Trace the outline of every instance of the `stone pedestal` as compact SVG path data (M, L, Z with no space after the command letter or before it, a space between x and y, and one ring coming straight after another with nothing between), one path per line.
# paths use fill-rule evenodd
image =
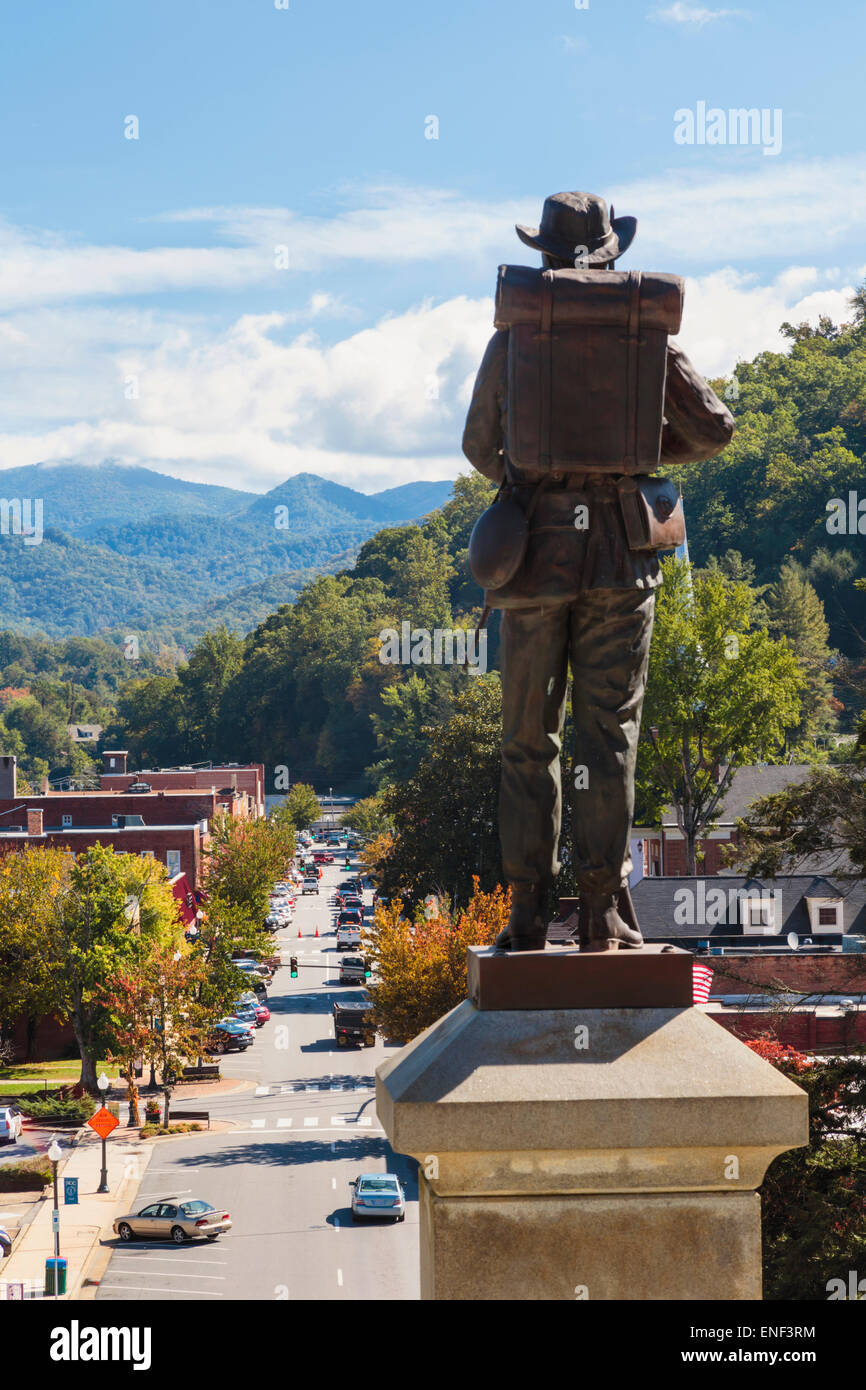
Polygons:
M580 953L550 950L512 957L473 949L469 975L474 1001L467 1000L377 1070L377 1109L393 1148L419 1160L422 1299L662 1300L759 1299L761 1295L759 1187L774 1156L807 1143L807 1097L799 1088L683 998L683 951L655 955L655 1003L636 982L637 952L573 960ZM624 993L641 999L632 1007L587 1006L585 997L608 1000L618 970ZM557 1007L538 1007L547 974Z

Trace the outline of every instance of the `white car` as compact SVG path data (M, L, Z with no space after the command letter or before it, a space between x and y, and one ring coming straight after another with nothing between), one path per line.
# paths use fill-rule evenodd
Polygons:
M365 1173L349 1184L353 1189L351 1208L353 1221L368 1218L379 1219L383 1218L401 1222L405 1219L405 1195L401 1184L396 1175L388 1173Z
M16 1107L5 1106L0 1108L0 1140L4 1140L13 1144L22 1134L22 1119L21 1114Z

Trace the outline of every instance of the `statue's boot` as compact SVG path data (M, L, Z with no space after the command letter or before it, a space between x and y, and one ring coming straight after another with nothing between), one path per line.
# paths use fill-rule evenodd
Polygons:
M506 926L493 943L497 949L519 951L544 949L547 937L547 925L541 912L545 894L544 886L539 884L511 884L512 894L510 916Z
M580 895L577 933L580 949L587 952L599 952L627 948L639 948L645 944L637 923L628 890L624 889L618 894L592 894L584 893Z

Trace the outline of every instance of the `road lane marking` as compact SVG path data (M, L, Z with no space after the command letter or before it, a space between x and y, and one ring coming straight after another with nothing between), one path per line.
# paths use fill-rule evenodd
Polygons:
M342 1287L343 1283L343 1277L342 1270L338 1268L337 1273L337 1280L338 1286Z
M304 1117L304 1127L315 1127L319 1125L319 1117Z
M182 1258L184 1263L201 1263L223 1267L229 1263L225 1260L204 1260L181 1257L160 1257L148 1255L144 1252L134 1252L115 1250L114 1257L121 1260L126 1259L133 1261L146 1260L152 1262L174 1263L176 1265L178 1260Z
M100 1283L99 1288L113 1289L123 1291L143 1291L156 1293L164 1295L175 1295L194 1297L208 1296L223 1297L223 1291L215 1291L188 1289L169 1290L164 1286L160 1287L120 1284L106 1284L104 1280Z
M255 1092L255 1096L266 1096L270 1094L270 1086L257 1086Z
M192 1279L197 1278L205 1278L211 1281L225 1282L228 1276L208 1276L197 1271L189 1274L185 1274L181 1271L173 1271L170 1277L174 1277L175 1273L179 1277L183 1277ZM117 1273L121 1273L118 1269Z
M250 1121L251 1127L255 1129L257 1128L264 1129L267 1121L263 1118L259 1119L253 1119Z
M373 1122L371 1117L360 1117L356 1122L359 1126L364 1127L372 1127Z

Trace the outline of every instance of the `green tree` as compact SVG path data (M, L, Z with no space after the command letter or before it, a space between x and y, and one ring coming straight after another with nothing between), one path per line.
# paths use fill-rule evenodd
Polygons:
M392 822L384 808L380 797L375 796L359 800L343 814L342 823L348 828L354 830L366 840L372 840L392 829Z
M71 1023L81 1059L81 1085L96 1093L96 1059L111 1041L110 1026L102 995L104 981L125 967L132 967L141 957L143 939L151 938L155 949L182 938L174 898L166 884L164 867L96 845L78 855L60 892L54 897L52 931L47 947L56 1014Z
M832 686L830 674L831 652L827 641L829 628L824 616L823 605L814 588L804 577L800 567L789 561L782 565L778 581L769 589L765 601L768 631L772 637L786 639L795 654L804 677L801 720L791 736L796 743L813 740L820 733L827 732L836 722L831 708Z
M306 830L319 819L321 807L313 787L305 783L295 783L288 792L283 803L272 814L272 818L281 824L289 825L294 831Z
M643 800L658 803L665 799L673 808L685 842L688 875L697 873L697 841L710 827L737 768L750 762L771 760L783 750L787 735L800 719L800 694L804 681L788 642L772 640L763 628L751 628L756 596L746 583L728 581L716 570L693 575L687 562L672 557L663 562L664 583L658 591L638 765Z
M500 879L497 809L500 762L501 695L497 674L467 678L468 683L455 698L445 722L428 730L428 752L409 781L389 785L381 794L381 805L396 827L382 877L382 889L389 898L400 897L415 904L431 892L456 905L469 901L476 875L483 890L491 889Z
M248 923L261 927L267 914L269 892L274 882L284 878L290 868L295 850L295 837L292 827L273 818L248 820L237 820L225 816L217 819L212 825L203 874L205 888L209 896L242 911Z

